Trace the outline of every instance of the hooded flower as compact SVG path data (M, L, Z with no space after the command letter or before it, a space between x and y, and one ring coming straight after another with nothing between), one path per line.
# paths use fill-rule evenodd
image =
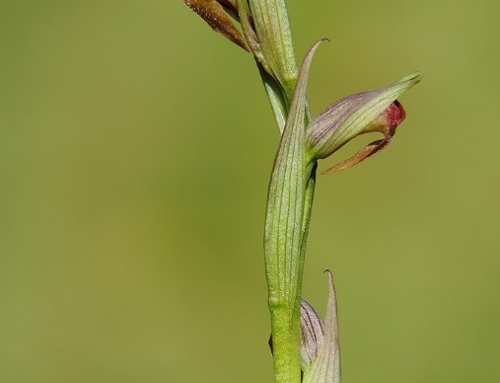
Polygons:
M333 154L349 141L357 136L371 132L379 132L384 134L384 138L370 143L352 157L338 164L323 173L331 173L349 168L355 165L384 148L389 144L396 131L396 127L404 120L406 114L401 104L397 101L398 97L416 84L421 80L421 75L417 72L404 77L390 86L380 89L352 95L342 99L333 104L313 120L307 129L306 138L309 154L313 160L326 158Z

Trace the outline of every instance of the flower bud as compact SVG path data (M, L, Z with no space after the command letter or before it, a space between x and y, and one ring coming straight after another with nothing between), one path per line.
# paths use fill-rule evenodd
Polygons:
M324 323L313 308L304 300L302 300L301 309L301 358L303 373L303 383L340 383L340 350L339 345L336 296L333 282L333 278L330 270L326 270L329 281L329 293L327 311Z
M323 343L324 335L322 320L314 309L307 301L302 298L301 301L301 308L300 312L301 316L301 345L300 349L301 359L303 369L308 369L316 359L319 349Z

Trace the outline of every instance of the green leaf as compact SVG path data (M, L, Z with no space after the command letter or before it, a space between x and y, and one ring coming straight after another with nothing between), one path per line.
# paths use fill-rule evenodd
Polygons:
M304 59L298 78L286 124L275 159L269 187L265 229L264 245L266 272L268 287L268 302L271 315L271 321L276 382L298 382L300 378L299 339L300 327L300 297L304 256L304 243L308 226L310 202L308 191L311 170L306 160L305 134L307 101L306 92L309 71L313 55L320 42L317 42L309 51Z
M307 179L305 153L305 133L307 98L306 92L309 70L314 53L321 41L318 41L308 52L302 64L288 117L276 156L271 178L268 196L268 204L266 218L265 241L265 249L268 268L268 278L272 295L274 298L274 291L280 292L276 298L293 297L292 302L296 299L298 255L296 254L300 249L300 245L305 187Z

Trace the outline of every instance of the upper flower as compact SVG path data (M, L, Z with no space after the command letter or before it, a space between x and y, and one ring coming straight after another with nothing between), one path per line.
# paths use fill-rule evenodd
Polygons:
M315 160L326 158L335 152L352 139L360 135L371 132L380 132L384 134L384 138L371 143L347 160L340 163L324 172L329 173L346 169L355 165L387 146L394 135L397 127L404 119L406 114L401 104L397 101L398 97L416 84L421 80L421 75L417 72L404 77L390 86L380 89L352 95L342 99L333 104L315 118L307 128L306 141L310 157Z

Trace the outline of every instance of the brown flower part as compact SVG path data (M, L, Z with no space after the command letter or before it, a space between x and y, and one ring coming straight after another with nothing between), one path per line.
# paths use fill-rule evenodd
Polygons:
M201 17L214 31L220 34L245 50L248 51L248 49L241 33L234 25L229 16L237 17L237 11L234 5L229 0L221 0L220 3L215 0L182 0L187 6Z

